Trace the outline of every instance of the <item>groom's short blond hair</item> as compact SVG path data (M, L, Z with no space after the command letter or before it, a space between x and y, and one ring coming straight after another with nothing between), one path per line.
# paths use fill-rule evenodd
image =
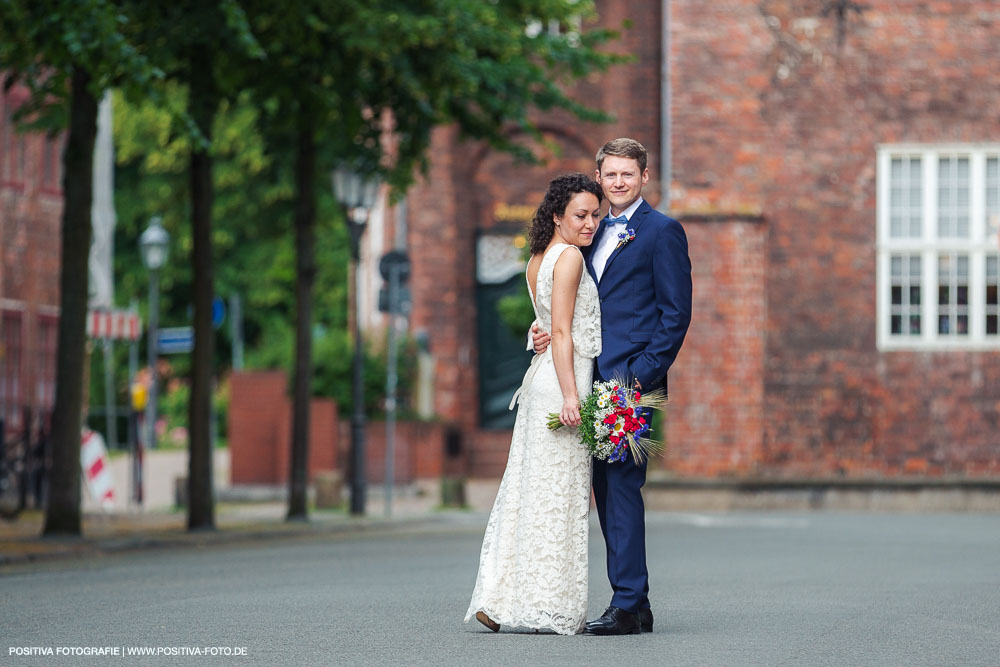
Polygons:
M602 167L604 158L608 156L614 156L636 159L640 169L640 173L646 170L647 166L647 151L641 143L631 138L619 138L608 142L601 147L596 156L596 161L598 172Z

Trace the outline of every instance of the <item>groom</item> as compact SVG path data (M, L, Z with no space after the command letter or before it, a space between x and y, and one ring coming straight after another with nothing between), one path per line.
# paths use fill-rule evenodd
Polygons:
M601 302L603 351L595 361L595 381L621 377L647 391L667 387L667 372L681 348L690 321L692 293L691 268L685 232L679 223L653 209L641 196L642 187L648 182L647 152L639 142L624 137L606 143L598 152L596 176L611 207L591 245L582 249L588 271L597 283ZM653 618L648 597L648 577L645 552L644 508L641 490L646 478L646 461L637 466L630 456L622 462L593 461L593 488L602 532L606 543L608 576L614 593L610 605L601 617L586 624L585 634L618 635L652 631ZM548 347L548 333L532 329L536 353Z

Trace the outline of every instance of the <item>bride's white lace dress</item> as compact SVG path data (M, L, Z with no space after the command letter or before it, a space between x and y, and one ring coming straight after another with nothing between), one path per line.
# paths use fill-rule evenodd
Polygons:
M561 412L562 397L550 350L534 358L516 398L519 404L507 465L485 532L476 584L465 619L467 623L480 609L502 626L550 629L561 634L580 633L586 620L588 584L588 554L591 459L575 428L564 427L553 432L547 428L548 414ZM581 400L591 392L593 360L601 351L600 301L595 283L584 269L577 292L572 327L575 378ZM540 327L551 332L551 304L554 265L563 252L580 252L573 246L558 243L547 250L538 269L535 314Z

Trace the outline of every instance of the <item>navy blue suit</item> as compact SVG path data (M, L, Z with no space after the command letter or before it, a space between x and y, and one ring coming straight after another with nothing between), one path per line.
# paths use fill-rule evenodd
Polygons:
M636 378L645 391L667 387L667 372L681 348L691 317L692 282L686 235L680 223L660 213L643 201L626 226L634 231L636 238L617 248L609 257L598 285L602 312L602 353L595 361L595 379L621 378L632 384ZM608 576L614 592L611 605L633 613L649 606L644 527L644 508L641 491L646 475L646 463L637 466L629 456L625 461L612 463L594 461L593 486L602 532L606 541ZM590 246L584 249L587 268L597 281L591 255L608 228L604 223Z

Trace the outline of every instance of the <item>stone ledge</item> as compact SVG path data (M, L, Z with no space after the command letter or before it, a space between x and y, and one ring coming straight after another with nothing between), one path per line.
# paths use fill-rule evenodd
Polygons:
M744 510L831 510L854 511L961 511L1000 512L1000 480L984 478L905 478L859 479L797 478L786 479L758 478L721 479L675 478L652 474L643 490L647 507L654 510L717 511Z
M820 489L915 490L927 488L932 489L970 489L1000 492L1000 478L934 477L830 478L769 478L765 477L747 478L680 478L654 472L647 477L647 486L657 486L670 488L709 489L734 489L744 491Z

